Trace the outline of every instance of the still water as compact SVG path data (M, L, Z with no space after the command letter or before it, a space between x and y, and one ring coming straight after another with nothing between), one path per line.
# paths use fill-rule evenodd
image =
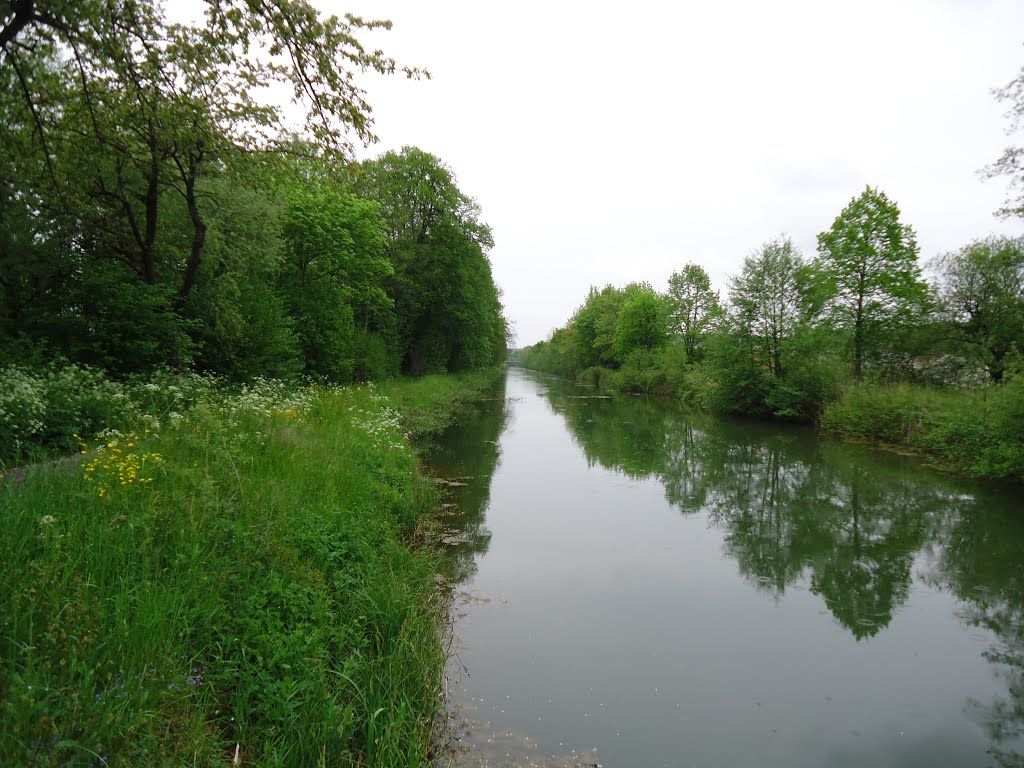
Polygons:
M599 397L595 391L521 369L511 369L502 388L445 435L429 463L446 488L449 564L457 596L451 700L464 750L459 765L748 766L1020 766L1024 761L1024 511L1019 488L986 485L941 474L908 457L821 439L808 429L715 419L636 396Z

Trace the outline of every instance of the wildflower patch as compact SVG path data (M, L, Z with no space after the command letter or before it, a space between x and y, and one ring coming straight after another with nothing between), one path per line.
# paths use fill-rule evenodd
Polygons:
M152 483L154 479L153 470L164 462L163 455L158 452L137 450L139 440L137 436L129 434L123 437L114 437L90 450L87 443L79 437L81 453L89 457L82 464L83 479L94 484L100 497L108 497L115 489Z

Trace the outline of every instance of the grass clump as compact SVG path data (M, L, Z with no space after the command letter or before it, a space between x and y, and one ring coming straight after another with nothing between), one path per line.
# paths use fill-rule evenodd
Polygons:
M481 384L440 378L389 385L387 394L373 387L292 389L275 384L196 398L186 416L135 432L109 432L96 439L75 441L80 460L30 468L0 481L0 559L5 563L0 588L0 755L13 765L231 765L237 748L244 765L426 766L443 660L433 557L408 543L421 513L431 501L430 485L419 478L408 423L420 434L450 418L452 406ZM430 413L405 419L408 407Z

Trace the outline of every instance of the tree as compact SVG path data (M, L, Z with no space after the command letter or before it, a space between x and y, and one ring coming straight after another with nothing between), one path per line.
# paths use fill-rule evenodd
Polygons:
M610 285L598 290L594 285L590 288L586 301L574 314L567 325L571 330L576 343L574 349L575 354L574 367L581 371L596 366L615 366L617 362L614 346L620 311L625 297L623 291Z
M670 276L668 293L669 309L674 330L682 336L687 362L693 363L706 333L710 331L723 314L719 301L718 293L712 290L709 276L702 266L691 262L686 264L682 272L675 272Z
M134 62L168 60L172 47L188 47L196 65L217 64L216 104L226 106L223 115L245 113L258 106L263 123L280 127L284 121L283 108L260 97L273 83L291 87L296 100L305 106L305 129L319 141L332 147L350 148L349 131L365 144L374 141L370 106L355 81L355 73L372 70L385 75L401 71L409 78L430 77L425 69L402 66L379 50L367 50L358 39L359 32L392 28L389 20L369 20L350 14L324 17L308 0L253 2L246 0L208 0L204 25L175 25L166 23L161 5L151 0L12 0L0 12L0 64L18 69L23 59L62 47L83 77L114 64L118 59ZM22 95L32 104L34 95L29 82L22 81ZM239 129L238 136L264 136ZM166 89L174 83L169 77L161 83Z
M303 107L302 130L317 141L316 152L329 157L350 155L353 137L364 144L374 141L369 105L355 79L359 71L396 72L394 60L359 43L359 32L389 27L391 22L323 16L306 0L252 3L245 0L208 0L204 22L172 25L156 0L19 0L0 6L0 120L7 130L0 157L0 229L17 228L19 242L30 246L13 250L0 266L0 281L5 289L0 314L10 336L29 333L57 340L57 348L77 359L127 367L190 362L196 336L210 340L206 329L197 330L193 292L204 271L211 222L218 219L218 207L230 204L217 181L244 156L271 159L291 141L292 121L266 93L275 84L287 84ZM32 322L27 306L45 306L50 328ZM403 68L409 77L430 76L422 70ZM276 301L268 295L262 306L272 309Z
M792 336L800 320L801 297L798 288L800 271L806 266L802 257L788 237L781 237L767 242L756 252L745 259L741 274L730 281L730 301L733 307L732 319L735 333L745 340L752 360L757 364L765 367L776 377L782 375L784 368L783 346Z
M1024 216L1024 147L1012 146L1005 149L1002 155L993 163L983 170L988 177L1008 176L1011 193L1003 208L998 211L998 215L1005 217L1014 216ZM996 96L999 100L1011 103L1008 115L1011 121L1010 132L1019 131L1024 124L1024 67L1017 77L1003 88L996 91Z
M236 167L233 173L205 182L201 191L219 201L211 211L205 255L185 312L197 321L198 331L194 334L199 344L195 357L195 366L241 380L262 376L289 378L302 372L304 364L295 330L295 320L288 312L280 283L286 268L284 243L281 233L281 205L258 181Z
M1024 238L993 238L973 242L956 251L940 255L932 264L937 273L940 317L948 324L959 349L986 369L993 382L1002 380L1009 355L1024 343Z
M834 392L836 379L831 345L823 328L815 324L821 305L820 290L814 267L806 262L787 236L769 241L745 260L742 272L730 282L731 309L725 333L710 337L709 354L717 382L712 397L714 407L721 411L770 415L789 419L806 420L814 418Z
M626 295L619 312L613 346L619 362L624 362L632 352L639 349L650 350L661 346L666 340L667 311L664 299L647 285L631 285L625 290Z
M405 370L414 374L473 368L503 359L507 329L487 254L494 243L490 228L480 219L481 211L476 201L459 190L453 173L438 157L413 147L405 147L399 152L390 152L353 170L355 190L379 203L388 241L386 251L395 271L388 283L388 294L394 300L397 341Z
M900 221L900 209L883 193L868 186L864 192L845 207L828 231L818 234L818 247L821 270L831 285L829 308L836 325L849 333L852 343L853 377L862 379L865 356L876 350L898 329L912 323L922 313L928 290L920 278L920 268L917 263L918 247L913 229Z
M288 310L295 320L296 333L305 359L307 372L344 382L352 378L357 363L354 339L357 327L366 330L394 305L382 287L394 271L384 253L386 242L378 204L331 188L302 187L291 191L281 218L281 229L288 267L282 278L282 288Z

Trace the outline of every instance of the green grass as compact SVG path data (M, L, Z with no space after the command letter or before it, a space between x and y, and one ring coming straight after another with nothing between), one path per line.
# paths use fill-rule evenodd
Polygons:
M827 406L821 416L821 430L844 438L908 446L946 467L981 477L1024 480L1024 376L1016 376L1007 382L977 391L935 390L911 385L860 385L846 389L838 401Z
M481 391L484 377L465 379L439 377L377 388L311 389L298 409L200 404L176 426L89 444L78 462L38 466L0 481L0 562L0 763L30 766L231 765L237 745L243 765L426 766L444 659L439 630L443 615L434 580L434 555L410 544L420 516L433 503L432 486L418 476L416 456L405 431L420 437L446 424L459 401Z

